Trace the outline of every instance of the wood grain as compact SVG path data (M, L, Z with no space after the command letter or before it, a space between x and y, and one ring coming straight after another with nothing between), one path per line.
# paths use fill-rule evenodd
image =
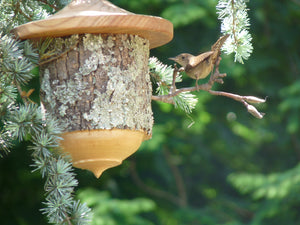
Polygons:
M134 14L118 7L105 0L92 0L88 1L79 0L73 1L62 10L46 19L32 22L19 26L12 31L21 39L28 39L48 37L59 37L68 36L73 34L94 33L128 34L134 34L149 40L150 44L150 49L163 45L173 39L173 26L171 22L162 18L158 17Z

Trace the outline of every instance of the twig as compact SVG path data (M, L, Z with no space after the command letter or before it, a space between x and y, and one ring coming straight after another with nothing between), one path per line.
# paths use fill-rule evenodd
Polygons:
M175 85L176 81L176 78L178 73L178 69L176 64L174 64L173 77L172 82L172 86L170 88L169 94L171 94L175 91L173 90L176 90L176 83Z
M168 149L164 148L164 151L163 151L167 162L170 168L175 180L178 192L179 198L179 202L181 207L185 207L188 205L187 198L187 194L185 188L183 179L178 168L171 161L171 155Z
M173 97L178 95L183 92L189 92L201 90L208 91L211 89L215 81L216 82L221 83L223 82L222 78L226 76L226 74L220 74L218 69L220 60L222 58L219 58L216 63L216 67L215 71L210 78L210 79L206 84L198 85L198 89L196 86L194 87L181 88L176 90L177 91L173 91L167 95L153 96L152 95L152 100L166 102L166 103L170 103L170 101L169 99ZM175 67L174 70L174 74L178 73L179 71L177 67ZM173 74L173 79L174 79L174 75ZM171 86L175 86L175 84ZM174 84L174 80L173 81Z
M207 83L193 87L191 87L181 88L176 90L176 85L175 87L174 79L176 79L176 76L179 71L177 67L174 67L173 77L173 81L172 86L168 95L166 95L152 96L151 100L159 101L167 103L171 103L174 104L173 97L178 95L183 92L189 92L201 90L206 91L213 95L215 95L227 97L243 103L249 113L256 117L260 119L264 117L264 113L260 113L254 106L249 104L250 103L262 103L266 101L266 99L262 99L252 96L242 96L235 94L230 93L221 91L215 91L211 90L212 87L215 82L222 84L224 83L222 78L226 77L226 73L220 73L219 70L219 66L221 59L221 57L219 57L215 65L215 70L210 77L209 81Z
M37 0L40 2L45 4L46 5L47 5L57 11L59 10L59 8L52 4L50 4L45 0Z
M15 11L14 9L15 13L16 16L18 12L19 13L25 17L28 21L32 21L33 20L30 16L26 15L20 7L20 3L18 0L17 3L15 5Z
M172 81L172 86L170 88L169 94L172 94L176 89L176 79L178 75L178 73L184 71L184 68L182 67L178 69L176 64L174 64L173 76Z
M24 91L21 92L21 98L27 100L32 103L35 104L37 104L35 102L30 99L30 95L34 92L35 89L30 89L28 92Z
M20 85L16 84L17 89L19 93L19 94L24 102L24 103L28 104L28 102L27 98L23 95L23 91Z
M43 61L39 62L39 66L43 65L44 64L48 63L61 57L65 55L69 52L75 48L76 48L76 47L79 42L80 41L76 41L76 43L63 52L58 54L51 58Z
M63 222L67 222L68 225L72 225L71 220L72 219L68 216L67 212L62 213L64 214L65 218Z
M137 186L138 186L145 191L159 198L164 199L176 205L181 206L182 202L181 201L177 196L173 195L166 191L161 190L156 188L151 187L145 184L139 176L136 170L136 165L134 161L131 161L130 168L132 177Z
M244 97L245 96L242 96L235 94L230 93L221 91L218 91L208 90L209 93L213 95L220 96L222 96L234 99L234 100L239 101L243 103L245 102Z
M232 26L233 30L232 32L234 37L234 41L237 47L238 45L239 47L236 35L235 26L236 28L235 20L236 20L235 16L236 17L235 3L234 0L231 0L231 6L233 11L232 14Z

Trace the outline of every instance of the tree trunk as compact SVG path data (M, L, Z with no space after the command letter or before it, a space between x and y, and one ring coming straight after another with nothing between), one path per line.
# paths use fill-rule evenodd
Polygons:
M152 89L148 69L149 47L149 41L140 37L135 35L119 34L87 34L83 35L75 35L65 38L55 38L51 43L45 56L50 54L52 56L50 60L45 59L40 71L41 77L41 100L46 110L60 121L66 132L100 129L111 129L116 128L143 131L146 139L151 138L153 121L151 106L151 101Z

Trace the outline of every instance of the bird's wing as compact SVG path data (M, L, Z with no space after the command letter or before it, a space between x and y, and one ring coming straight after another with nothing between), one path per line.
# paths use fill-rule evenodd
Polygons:
M209 51L204 53L203 53L193 58L194 59L190 61L189 66L190 67L194 67L205 60L213 54L213 51Z

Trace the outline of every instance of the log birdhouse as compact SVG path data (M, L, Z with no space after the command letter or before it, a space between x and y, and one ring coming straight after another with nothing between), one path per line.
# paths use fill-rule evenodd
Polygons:
M64 129L62 145L64 151L70 154L75 167L91 170L98 177L107 169L121 164L123 160L135 152L144 140L150 139L152 132L153 120L151 106L152 89L148 69L149 49L160 46L170 41L173 36L173 26L168 20L157 17L133 14L116 6L105 0L75 0L60 11L46 19L25 24L15 28L14 33L21 39L28 39L43 40L48 43L47 50L42 57L40 65L41 89L41 101L46 111L59 120Z

